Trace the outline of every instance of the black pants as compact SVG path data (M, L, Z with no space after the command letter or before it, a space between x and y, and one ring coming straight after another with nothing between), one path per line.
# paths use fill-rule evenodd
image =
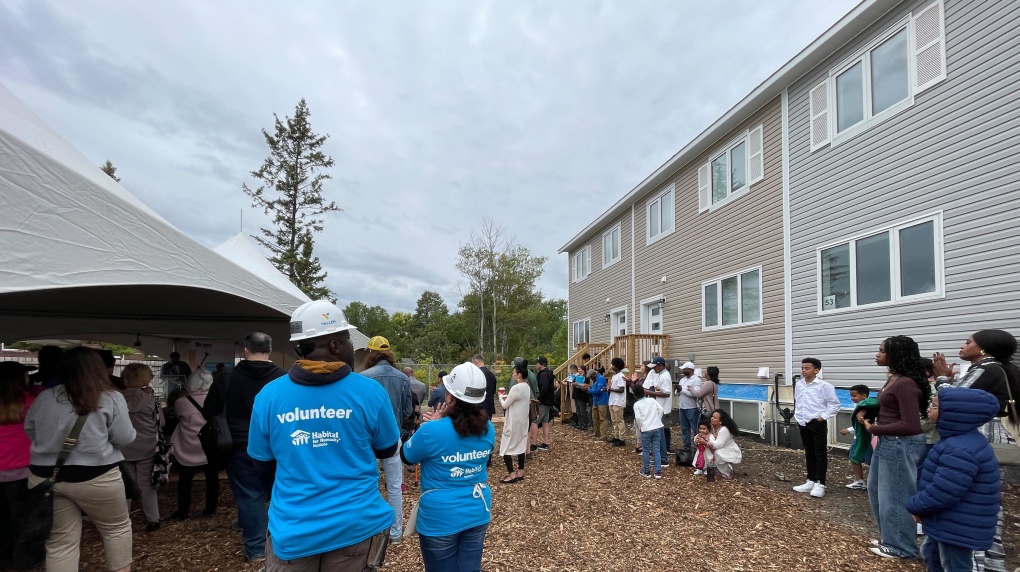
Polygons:
M576 425L578 428L585 429L590 426L590 420L588 406L589 404L579 399L574 399L575 407Z
M513 463L513 456L509 455L504 455L503 457L508 473L514 472ZM525 453L517 455L518 466L518 470L524 471L525 457Z
M22 497L27 489L27 478L14 481L0 483L0 560L12 560L15 567L20 570L30 569L42 563L45 559L45 538L33 539L27 539L23 534L26 529L24 519L22 504Z
M178 465L179 476L177 492L178 508L177 513L185 518L189 515L192 495L192 487L194 475L200 470L204 472L206 480L206 494L204 514L209 515L215 512L218 504L219 476L218 471L213 463L196 467Z
M827 471L827 421L821 421L814 419L799 428L802 441L805 448L805 453L807 473L807 479L824 485Z

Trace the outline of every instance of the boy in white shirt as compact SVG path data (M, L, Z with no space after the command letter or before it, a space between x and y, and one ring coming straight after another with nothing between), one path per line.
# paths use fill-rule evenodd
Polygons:
M612 422L612 428L609 441L614 447L621 447L626 445L624 438L626 430L624 419L624 412L627 400L625 375L627 371L624 360L617 357L612 359L611 366L613 373L609 389L609 409Z
M645 396L645 389L641 386L635 386L633 390L636 400L634 406L635 424L641 432L643 469L638 473L643 477L651 479L650 464L650 455L654 458L654 476L657 480L662 478L661 467L664 461L661 457L661 444L663 429L662 419L663 411L656 399Z

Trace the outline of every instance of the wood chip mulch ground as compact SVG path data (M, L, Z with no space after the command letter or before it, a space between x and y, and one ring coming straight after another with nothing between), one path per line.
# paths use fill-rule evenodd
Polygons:
M525 481L509 485L498 484L505 471L500 463L494 463L488 478L495 500L483 558L483 571L620 571L643 570L696 571L922 571L922 562L880 559L869 552L869 540L877 534L865 492L846 489L850 474L845 455L835 449L830 457L829 491L825 498L817 499L791 492L790 486L803 481L803 452L777 448L741 436L744 459L735 481L708 483L688 468L669 467L661 481L639 477L640 459L629 440L627 447L613 448L567 426L556 424L551 451L535 453L527 464ZM225 478L221 482L221 505L215 517L164 523L158 532L146 534L140 511L135 511L134 570L142 572L235 571L256 572L261 566L244 562L240 534L229 529L236 512ZM1006 485L1007 533L1005 544L1013 567L1020 565L1020 486ZM423 570L417 539L410 539L390 548L384 570L402 572ZM105 570L101 541L93 527L86 525L82 546L82 570ZM161 490L161 513L168 516L176 506L174 484ZM195 483L193 509L196 514L202 510L204 482ZM413 486L404 496L405 518L418 492Z

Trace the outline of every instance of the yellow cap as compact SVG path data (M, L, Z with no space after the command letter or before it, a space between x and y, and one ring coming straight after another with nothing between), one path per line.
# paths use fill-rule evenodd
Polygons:
M369 350L383 351L387 351L391 349L389 343L387 339L381 336L375 336L370 339L368 346Z

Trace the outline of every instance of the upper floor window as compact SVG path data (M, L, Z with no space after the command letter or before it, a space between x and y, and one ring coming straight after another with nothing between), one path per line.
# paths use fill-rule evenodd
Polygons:
M818 249L820 311L825 312L878 304L886 304L938 297L943 293L943 265L941 213L889 227L840 243Z
M698 173L699 193L699 213L720 206L733 200L747 191L750 186L764 178L763 143L763 126L759 125L728 144L710 158L709 162L701 166Z
M674 186L671 184L666 191L657 196L647 203L647 233L646 242L649 244L673 232L674 228Z
M810 144L812 152L829 144L835 145L867 129L872 125L913 105L916 95L946 78L944 19L943 2L939 0L897 22L861 50L832 70L824 81L809 92L810 120Z
M703 283L703 329L707 330L725 327L762 323L761 267L759 267Z
M603 249L603 259L602 264L603 268L607 267L621 259L621 225L619 223L603 235L602 245Z
M573 272L574 282L580 281L586 278L591 272L590 262L591 254L591 246L587 245L583 249L573 256Z

